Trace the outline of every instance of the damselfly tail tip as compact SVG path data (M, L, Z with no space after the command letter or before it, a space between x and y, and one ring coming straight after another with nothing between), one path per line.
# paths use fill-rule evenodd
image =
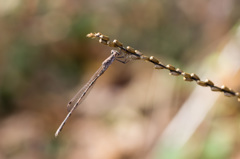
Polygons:
M57 130L55 134L55 138L57 138L62 129L62 125L60 125L60 126Z
M57 138L59 133L59 130L57 130L55 134L55 138Z

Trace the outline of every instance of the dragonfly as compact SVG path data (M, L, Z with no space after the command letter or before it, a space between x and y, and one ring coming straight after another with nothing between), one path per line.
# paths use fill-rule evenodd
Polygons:
M90 79L76 94L69 102L67 106L68 112L67 116L65 118L57 130L55 134L55 137L57 137L63 128L68 119L76 108L80 105L80 104L85 98L87 94L93 86L94 84L97 80L109 67L112 63L116 60L125 64L126 63L130 60L126 54L120 50L120 52L119 52L116 50L111 50L111 54L108 58L103 61L101 66L100 67L94 74ZM76 101L74 105L72 105L74 101Z

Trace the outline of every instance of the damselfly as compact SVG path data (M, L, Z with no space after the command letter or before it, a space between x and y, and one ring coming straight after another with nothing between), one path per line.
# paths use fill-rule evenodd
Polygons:
M69 102L67 106L69 112L57 130L55 134L55 137L57 137L60 132L68 119L71 115L72 113L77 107L84 99L85 96L86 98L86 95L90 90L96 81L108 68L114 61L115 60L117 60L121 62L126 63L127 62L127 58L124 53L116 51L117 50L111 50L111 54L108 58L103 61L101 66L95 73L87 83L88 84L85 84ZM76 101L74 105L72 107L72 105L74 101ZM122 60L120 60L120 58L125 58Z
M116 48L120 49L120 52L113 50L112 49L111 54L102 64L102 65L96 72L89 81L72 99L68 104L68 108L69 112L64 120L61 124L57 131L56 130L55 136L58 136L59 133L62 129L67 120L76 108L83 100L87 93L96 81L107 69L113 62L115 60L117 60L123 63L127 63L130 60L142 60L153 63L155 69L165 69L170 71L169 73L170 75L179 76L183 76L184 81L194 81L199 85L205 87L210 87L212 91L221 92L223 92L225 96L230 97L237 97L239 102L240 102L240 92L236 92L229 88L223 85L224 86L219 87L214 84L211 80L207 79L203 82L196 74L192 73L191 74L183 71L180 69L173 66L169 64L165 65L158 60L153 56L148 57L137 50L136 50L129 46L125 47L124 47L122 43L117 40L110 41L110 38L100 33L91 33L87 35L87 37L92 38L99 38L99 42L105 45ZM71 106L74 101L76 101L76 102L71 108ZM122 60L119 59L122 58Z

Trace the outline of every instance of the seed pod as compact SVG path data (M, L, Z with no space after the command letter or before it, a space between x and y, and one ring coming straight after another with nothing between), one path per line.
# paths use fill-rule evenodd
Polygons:
M185 81L193 81L193 80L190 74L185 72L182 72L182 76L184 76L183 79Z
M169 75L178 76L182 73L180 73L175 71L171 71L171 69Z
M186 81L193 81L193 79L185 77L183 77L183 80Z
M238 102L240 102L240 93L238 92L236 92L235 95L238 99Z
M160 62L153 56L150 56L149 60L152 62L157 64L158 63Z
M224 95L228 97L231 97L235 95L229 92L224 92Z
M191 78L190 74L185 72L182 72L182 76L184 76L186 78Z
M195 80L200 80L200 79L196 74L192 73L191 72L191 77Z
M164 69L164 67L160 65L156 64L154 66L155 69Z
M221 88L223 91L230 91L230 89L224 85L222 85Z
M114 45L118 47L122 47L124 45L122 43L115 39L113 41Z
M214 84L211 80L207 79L205 81L207 85L212 86L210 87L214 86Z
M204 87L208 86L206 82L198 80L197 83L199 85Z
M177 68L176 71L180 73L178 74L182 74L183 71L181 69Z
M135 53L135 51L132 47L128 46L126 48L127 51L133 54Z
M149 61L149 57L144 55L142 55L141 58L142 60Z
M218 87L214 86L210 88L212 89L210 90L214 91L218 91L218 92L222 91L222 89Z
M136 50L135 49L135 54L140 55L140 56L143 55L140 51Z
M86 37L91 38L95 38L95 34L94 33L90 33L86 35Z
M107 41L107 45L111 47L116 47L113 42L109 41Z
M234 94L238 97L238 102L240 102L240 93L238 92Z
M230 97L235 95L235 93L229 88L224 85L222 86L221 87L222 91L223 91L225 96Z
M100 37L100 35L103 35L99 32L97 33L95 33L95 37Z
M104 35L100 35L99 37L105 41L109 41L109 37Z
M175 71L176 70L175 67L169 64L165 66L167 67L166 68L170 70L171 71Z
M238 92L236 92L235 95L236 97L240 98L240 93Z
M105 45L107 45L107 41L103 40L104 39L99 39L99 43L101 43Z

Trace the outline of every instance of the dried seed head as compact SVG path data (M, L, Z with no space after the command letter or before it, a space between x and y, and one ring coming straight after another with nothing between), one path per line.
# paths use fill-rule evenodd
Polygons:
M155 69L164 69L164 67L160 65L156 64L154 66Z
M141 58L142 60L149 61L149 57L144 55L142 55Z
M228 97L231 97L235 95L229 92L224 92L224 95Z
M110 41L107 41L107 45L111 47L116 47L114 43Z
M183 76L187 78L191 78L191 75L189 73L183 72L182 71L182 76Z
M157 64L158 63L160 62L153 56L150 56L149 60L152 62Z
M122 47L124 45L122 43L115 39L113 41L114 45L118 47Z
M194 73L190 74L182 71L178 68L177 69L173 66L169 64L165 66L160 62L155 57L151 56L150 57L146 56L137 50L129 46L126 47L126 49L124 48L122 43L117 40L116 39L111 42L109 41L109 37L102 34L98 32L99 33L91 33L87 34L87 37L91 38L95 38L97 37L99 38L99 42L105 45L107 45L111 47L118 47L119 49L125 51L122 53L125 53L130 59L134 60L141 59L150 62L154 63L154 68L157 69L167 69L171 72L168 74L178 76L178 75L182 75L184 80L187 81L191 81L195 80L196 81L198 85L206 87L207 86L209 86L210 87L212 91L215 91L224 92L225 97L226 96L235 96L237 97L239 102L240 102L240 94L239 92L235 92L229 88L225 86L220 87L214 86L214 83L210 80L206 79L205 81L201 81L199 77L195 74Z
M224 93L224 95L228 97L235 96L235 93L229 88L224 85L222 86L221 87L221 88Z
M135 49L135 54L140 55L140 56L143 55L140 51L136 50Z
M95 38L95 34L94 33L90 33L86 35L86 37L91 38Z
M182 72L182 76L184 76L183 79L185 81L193 81L193 80L190 74L185 72Z
M126 48L127 51L134 54L135 52L135 51L132 47L128 46Z
M224 85L222 85L221 88L223 91L230 91L230 89Z
M176 71L180 73L181 75L183 71L181 69L177 68Z
M214 84L211 80L207 79L205 81L207 85L212 86L210 87L214 86Z
M95 33L96 38L97 37L100 37L102 35L99 31L98 33Z
M171 71L175 71L176 70L175 67L169 64L165 66L167 67L166 68L170 70Z
M218 87L213 86L212 88L211 86L211 90L214 91L218 91L218 92L222 91L222 89Z
M107 45L107 41L103 40L104 39L99 39L99 43L101 43L105 45Z
M235 95L236 96L239 98L240 98L240 93L238 92L236 92Z
M204 87L208 86L206 82L198 80L197 83L199 85Z
M193 81L193 79L191 78L183 77L183 80L186 81Z
M104 40L105 41L109 41L109 37L104 35L100 35L100 38Z
M191 72L191 77L195 80L200 80L200 79L196 74L192 73Z
M173 71L170 70L170 71L169 75L178 76L182 73L174 71Z

